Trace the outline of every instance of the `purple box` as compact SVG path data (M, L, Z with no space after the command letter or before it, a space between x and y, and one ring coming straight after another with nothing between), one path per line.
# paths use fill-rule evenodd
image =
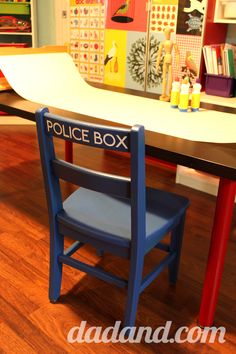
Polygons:
M234 96L234 89L235 81L233 77L225 76L222 75L206 74L205 90L206 94L219 96L226 97L230 97Z

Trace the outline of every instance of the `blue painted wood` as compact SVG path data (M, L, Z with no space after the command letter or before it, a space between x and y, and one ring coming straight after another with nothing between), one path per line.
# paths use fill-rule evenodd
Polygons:
M166 244L160 242L154 247L157 248L166 252L170 252L170 246Z
M52 138L45 134L44 127L44 116L48 111L47 107L35 113L36 115L36 124L38 133L38 137L40 153L44 178L48 209L50 230L50 257L49 296L51 302L56 302L60 295L62 272L62 263L58 259L58 255L62 254L64 250L64 239L63 235L59 233L58 224L56 221L56 217L58 213L62 208L62 201L59 180L57 176L51 173L51 160L55 159L55 153Z
M54 173L60 178L74 184L85 188L94 190L100 192L111 194L122 197L126 198L130 198L130 178L108 174L95 171L74 165L70 163L60 160L53 160L52 165Z
M97 248L96 252L99 257L103 257L104 255L104 250L98 249Z
M67 256L61 255L60 257L59 255L59 260L64 263L83 272L85 272L107 282L108 282L121 288L127 288L127 281L121 278L107 272L100 268L91 266L85 263L72 258Z
M61 117L46 113L44 121L45 127L45 133L52 136L76 143L112 150L120 151L124 151L128 152L130 149L130 131L127 129L117 128L80 122L68 118L65 120Z
M66 256L70 256L72 255L79 249L83 246L84 246L84 243L77 241L75 242L62 253Z
M181 253L182 247L182 243L184 231L185 218L183 215L180 220L178 225L172 230L171 237L170 248L170 252L175 252L176 256L170 264L168 268L169 274L169 280L172 284L177 282L179 267Z
M51 301L55 302L60 294L62 267L63 263L121 287L127 287L127 301L125 311L124 326L134 326L140 293L156 278L165 267L169 266L169 277L172 282L176 281L178 271L186 210L189 204L186 198L145 186L145 143L144 126L135 126L130 129L122 129L88 124L70 120L50 114L47 109L41 109L36 114L38 138L47 199L50 225L50 275L49 296ZM131 177L127 178L96 172L69 164L56 158L53 145L53 137L83 144L122 151L130 151L131 159ZM130 259L129 282L97 268L69 257L83 245L88 243L97 249ZM152 248L158 248L168 254L151 273L142 279L144 257ZM59 178L87 188L80 187L62 202ZM77 241L63 253L64 234ZM171 240L170 245L160 242L171 231Z
M169 253L158 265L158 266L153 269L147 276L143 278L142 283L140 289L140 293L146 289L151 283L151 282L155 280L155 279L164 269L167 266L176 258L176 254L174 251L173 253Z
M125 314L124 326L134 326L135 322L141 284L143 268L146 237L146 199L145 168L145 144L144 127L133 127L131 134L131 210L131 249L130 268L127 299Z
M104 250L104 251L115 255L125 259L129 259L130 257L129 247L123 244L112 244L112 243L105 240L104 238L102 239L96 237L88 234L81 231L75 230L62 224L59 224L59 230L61 234L66 235L71 238L75 240L79 240L78 239L82 242L89 244L95 248Z

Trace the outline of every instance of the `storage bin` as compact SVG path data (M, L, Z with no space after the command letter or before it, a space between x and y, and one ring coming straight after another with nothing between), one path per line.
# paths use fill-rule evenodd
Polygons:
M219 96L226 97L230 97L234 96L235 83L235 79L232 77L227 76L210 74L206 74L205 90L206 94Z
M30 5L25 3L1 3L0 6L0 14L3 15L29 15L30 13Z

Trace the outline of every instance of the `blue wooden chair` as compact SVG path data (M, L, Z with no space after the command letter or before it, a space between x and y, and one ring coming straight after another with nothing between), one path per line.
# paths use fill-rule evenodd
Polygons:
M180 257L186 209L189 203L184 197L163 191L145 187L145 151L144 126L134 126L130 129L125 129L99 125L95 125L68 119L50 114L46 107L36 112L37 131L48 206L50 226L50 270L49 297L51 302L56 302L60 295L62 272L62 265L65 264L97 277L119 287L126 288L128 292L124 323L125 326L134 326L139 298L141 293L160 273L167 265L169 269L169 280L176 283ZM56 158L54 148L54 138L64 139L76 143L124 152L130 152L131 169L130 178L93 171ZM104 251L130 260L129 280L125 280L109 273L98 267L86 264L73 258L72 254L87 242L98 250ZM145 255L155 247L164 251L167 255L152 272L146 276L142 276ZM59 179L81 186L62 202ZM70 248L64 251L64 235L76 240ZM170 244L160 242L171 231Z

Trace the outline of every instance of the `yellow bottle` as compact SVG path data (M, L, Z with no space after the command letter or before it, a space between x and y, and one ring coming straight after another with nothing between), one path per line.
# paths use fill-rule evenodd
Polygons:
M190 85L187 78L185 78L182 83L181 86L180 96L179 101L179 110L182 112L186 112L188 111L189 99L189 87Z
M198 79L196 79L196 83L193 86L192 96L191 101L191 109L194 113L195 112L199 111L200 103L200 95L201 87L200 80Z
M172 84L171 96L170 99L171 107L174 108L178 108L180 92L180 85L179 78L175 78L175 80Z

